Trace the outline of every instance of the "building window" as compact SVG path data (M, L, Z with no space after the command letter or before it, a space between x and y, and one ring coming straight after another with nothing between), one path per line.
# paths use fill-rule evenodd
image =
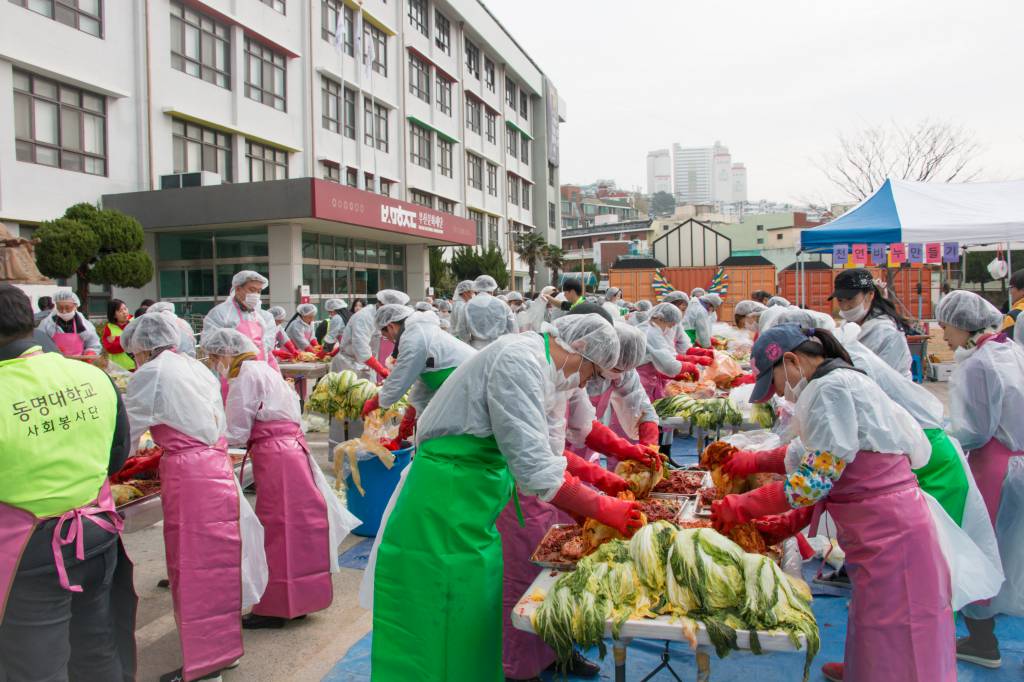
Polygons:
M411 26L417 30L423 35L429 37L429 21L426 0L408 0L408 16Z
M455 202L450 200L445 199L438 197L437 202L437 209L442 212L452 214L454 215L455 211Z
M15 4L26 8L93 36L102 37L102 0L10 0Z
M507 153L513 158L518 157L518 146L519 134L511 127L506 127L507 147Z
M286 111L286 57L249 38L245 39L246 68L245 96L281 111Z
M389 151L389 127L388 123L389 117L389 111L386 106L379 104L374 105L375 116L376 148L386 153Z
M487 218L488 228L488 236L489 244L496 246L498 245L498 229L499 221L498 217L489 215Z
M358 188L358 173L357 169L350 167L346 168L346 185L354 188Z
M275 10L282 14L286 14L286 5L285 0L260 0L262 3L271 7Z
M528 110L529 98L528 94L524 91L520 91L519 108L520 114L524 119L528 119Z
M467 39L465 43L466 63L466 68L469 73L473 75L476 79L480 79L480 53L479 48L469 41Z
M485 56L484 61L485 87L491 92L495 92L496 85L495 66L493 61Z
M522 205L523 209L530 210L531 206L531 202L532 186L525 180L521 182Z
M524 164L529 164L529 160L530 140L526 135L521 135L520 145L521 159Z
M483 213L477 210L469 209L468 212L468 216L474 223L476 227L476 239L477 245L482 246L484 245L485 218Z
M364 43L372 46L371 64L372 70L386 77L387 75L387 35L381 30L367 22L364 22Z
M452 104L451 100L452 94L452 87L451 82L446 79L438 72L436 76L436 84L437 88L436 101L442 113L451 116L452 110Z
M498 175L498 165L488 162L487 163L487 190L489 195L497 197L498 195L497 179Z
M776 235L776 239L778 240L782 240L784 236L782 233Z
M230 90L230 30L227 26L176 1L171 1L171 26L170 35L172 68Z
M340 184L341 182L340 167L332 164L321 162L322 174L323 179Z
M506 77L505 81L506 95L506 101L509 107L515 112L518 100L517 88L515 83L511 79Z
M445 53L450 55L450 21L439 11L435 10L435 43L436 47Z
M496 144L497 114L488 110L486 113L486 137L488 142L492 144Z
M449 178L453 177L453 143L438 136L438 164L441 175Z
M172 140L174 173L205 171L218 173L226 183L232 181L232 137L228 134L210 128L176 119L172 119Z
M321 0L321 35L324 40L337 44L341 47L348 56L354 56L354 13L352 9L344 5L342 0ZM337 35L340 17L343 18L341 28L342 35L339 41Z
M373 104L370 98L364 96L364 144L371 147L374 147L374 115Z
M549 187L555 187L555 167L549 162L547 165L548 175L547 179Z
M388 197L392 196L393 186L393 182L382 178L380 182L381 188L381 194Z
M482 191L483 185L483 159L473 154L467 153L467 181L469 186Z
M343 132L344 136L351 139L355 139L356 98L356 91L346 87L343 92L343 103L344 107L343 112Z
M286 151L247 140L246 145L246 155L249 171L249 179L253 182L268 180L288 179L288 152Z
M508 202L514 205L519 205L519 189L520 183L519 178L511 174L507 174L508 194Z
M428 104L430 103L430 65L424 60L415 55L410 53L409 56L409 87L410 93Z
M13 73L14 91L16 156L17 160L97 175L106 175L106 161L105 100L103 96L15 69Z
M410 202L412 203L430 208L434 208L434 199L433 195L415 190L410 190Z
M762 224L760 224L756 226L756 231L764 231L764 225Z
M375 178L373 174L369 173L364 173L364 190L371 192L375 192Z
M556 208L554 202L549 202L548 211L548 227L551 228L557 227Z
M466 125L469 130L478 134L481 132L481 116L482 108L480 102L467 96L466 99Z
M341 122L341 85L331 79L321 76L322 110L322 127L332 132L339 133Z
M412 163L421 167L430 169L432 164L431 159L431 150L432 146L431 133L428 129L410 122L410 159Z
M756 241L757 244L764 244L764 239L762 238L758 238Z

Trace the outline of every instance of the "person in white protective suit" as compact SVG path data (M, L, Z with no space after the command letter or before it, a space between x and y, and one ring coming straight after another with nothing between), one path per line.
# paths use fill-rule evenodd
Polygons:
M288 338L284 330L284 326L287 317L285 309L281 306L272 306L267 311L271 316L276 324L275 337L275 348L279 350L285 347L288 341Z
M603 301L601 305L611 316L613 321L621 319L622 315L622 300L623 298L621 289L616 287L609 287L605 292Z
M163 452L159 464L165 552L174 613L180 639L183 668L163 676L160 680L200 679L237 664L243 652L240 612L259 601L267 585L267 568L262 527L240 488L227 453L226 422L217 380L205 365L174 350L180 339L178 328L167 313L146 314L132 321L121 335L139 366L130 381L125 396L133 447L147 430Z
M277 367L276 360L272 353L276 346L276 334L277 324L267 310L262 310L261 291L269 285L269 280L257 272L250 270L243 270L233 275L231 292L227 299L210 310L204 318L200 341L201 346L208 334L220 328L233 328L238 330L253 342L257 349L258 359L267 361L273 367Z
M171 315L175 319L175 323L180 333L180 340L177 348L177 352L186 354L194 358L196 355L195 349L196 347L194 334L190 325L186 321L175 315L175 307L173 302L163 301L158 301L149 306L146 314L155 313L163 313Z
M841 271L835 278L834 289L828 300L836 299L840 308L839 314L843 321L857 323L860 327L860 341L895 369L910 379L911 375L912 358L905 334L912 328L910 322L900 314L875 283L871 272L863 267Z
M508 304L514 315L516 315L518 321L518 314L525 310L524 303L524 297L520 292L512 291L505 296L505 302Z
M546 286L541 291L537 298L531 302L528 307L518 312L516 316L517 325L520 331L540 331L543 324L552 321L555 311L560 312L557 307L558 304L554 297L557 292L556 288L552 286Z
M653 306L650 300L640 300L637 301L635 310L628 315L626 319L629 324L636 326L646 321Z
M789 300L781 296L773 296L768 299L766 306L770 308L775 307L782 307L786 308L793 307Z
M324 308L330 316L327 331L323 339L323 348L332 357L337 354L340 347L339 344L343 336L344 329L346 325L343 311L347 309L347 304L344 300L336 298L332 298L325 301Z
M70 356L97 355L102 351L101 341L94 325L88 322L84 314L79 311L80 301L77 295L69 290L59 290L54 295L55 309L39 323L38 328L42 333L51 338L63 355Z
M676 331L673 336L674 340L673 345L677 354L684 355L693 346L691 337L686 332L681 323L690 302L689 296L684 291L672 291L662 297L661 302L674 305L680 311L680 320Z
M693 344L701 348L711 349L711 319L707 309L711 307L710 303L705 303L699 298L691 297L685 311L682 321L682 327Z
M487 275L482 275L474 281L474 290L476 294L466 305L464 313L466 325L470 333L469 345L478 350L482 349L504 334L516 334L519 330L515 315L507 303L495 297L492 293L497 287L495 280Z
M677 353L675 342L676 336L680 331L680 323L682 319L679 309L673 303L660 303L652 309L648 320L637 327L646 335L646 348L644 358L637 370L642 384L651 403L663 397L666 384L669 380L694 379L700 375L696 365Z
M709 293L700 297L701 302L707 311L710 324L713 325L718 321L717 312L723 303L723 300L719 294L715 293Z
M734 321L737 328L747 332L752 336L756 335L759 329L759 318L768 308L761 303L751 300L740 300L734 308Z
M705 289L700 287L696 287L691 290L690 297L692 299L696 299L706 294L707 293Z
M980 489L996 533L1005 581L998 595L989 602L972 604L961 611L970 636L957 641L957 658L991 668L1000 667L1001 659L994 618L998 614L1024 616L1024 468L1021 457L1024 453L1024 386L1024 351L999 330L1003 315L986 300L970 291L952 291L939 304L936 315L947 343L953 348L957 366L950 378L951 433L968 452L968 462Z
M321 350L315 336L314 324L317 313L317 309L315 305L308 303L297 305L296 312L285 328L287 336L301 352L311 352L316 353Z
M474 297L473 284L473 280L465 280L458 283L455 289L452 313L451 318L452 334L462 341L468 343L470 339L471 335L465 320L465 305Z

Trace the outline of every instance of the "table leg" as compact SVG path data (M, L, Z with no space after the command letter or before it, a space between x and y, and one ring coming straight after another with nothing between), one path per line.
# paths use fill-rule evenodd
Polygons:
M613 654L615 666L615 682L626 682L626 663L628 642L619 640L614 642L613 647Z
M710 682L710 656L707 650L700 646L696 652L697 674L696 678L697 682Z

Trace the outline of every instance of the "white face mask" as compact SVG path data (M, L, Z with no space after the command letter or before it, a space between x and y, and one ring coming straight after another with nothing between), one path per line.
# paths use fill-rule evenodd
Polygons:
M72 311L68 312L58 312L57 315L59 318L65 321L69 321L75 317L77 311Z
M580 387L581 378L579 370L566 377L563 372L564 367L568 362L571 356L567 356L562 368L556 368L552 363L551 367L553 372L552 378L556 392L565 392L573 390ZM566 349L559 339L555 339L556 343L569 353L573 353L573 351Z
M795 404L798 400L799 396L808 384L808 380L801 374L801 379L794 385L789 384L789 376L786 372L785 377L786 384L784 388L784 396L787 401Z
M869 306L866 302L862 302L859 306L846 310L840 310L839 313L840 317L846 321L856 322L864 318L868 314Z
M259 293L250 293L245 295L245 305L249 308L253 310L258 310L261 305L261 299Z

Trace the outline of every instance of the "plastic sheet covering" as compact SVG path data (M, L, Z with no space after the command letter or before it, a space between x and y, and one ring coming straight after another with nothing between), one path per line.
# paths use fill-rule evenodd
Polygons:
M235 481L240 507L240 532L242 548L242 609L244 610L259 602L268 584L269 574L264 545L264 529L243 492L236 476Z
M324 498L327 509L329 524L329 551L331 572L336 574L340 569L338 558L338 548L350 532L363 522L351 513L335 491L328 482L323 472L312 456L307 453L308 460L310 465L316 487Z
M767 430L755 430L733 434L721 439L725 442L740 450L756 452L771 450L781 446L782 442L779 436Z

